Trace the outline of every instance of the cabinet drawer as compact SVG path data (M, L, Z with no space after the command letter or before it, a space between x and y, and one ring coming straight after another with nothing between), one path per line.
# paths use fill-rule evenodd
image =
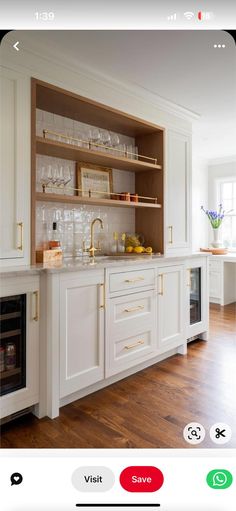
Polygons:
M110 299L108 315L109 331L111 338L123 338L129 335L133 335L137 332L150 328L154 321L154 308L155 296L153 290L125 296Z
M111 293L121 291L127 291L148 286L154 287L155 283L155 272L153 268L149 269L142 270L114 273L110 275L109 284L109 289Z
M148 331L144 331L137 335L128 336L116 342L110 340L109 345L109 354L108 361L106 369L106 377L116 374L125 370L137 364L147 358L154 356L154 339L153 330Z
M217 260L219 261L214 260L210 260L209 265L209 269L212 271L216 272L220 272L221 270L222 264L221 266L221 261Z
M151 331L134 336L128 337L119 341L114 344L114 355L115 361L123 357L135 358L144 350L148 347L150 348L151 334L150 336Z

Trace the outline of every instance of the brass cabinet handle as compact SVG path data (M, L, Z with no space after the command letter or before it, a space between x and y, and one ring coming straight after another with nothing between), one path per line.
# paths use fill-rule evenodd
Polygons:
M138 306L124 309L124 311L122 312L129 313L137 311L145 309L144 308L143 304Z
M34 290L33 295L35 298L35 313L33 317L34 322L35 321L39 321L39 291L35 291Z
M133 279L127 279L126 278L125 283L134 283L136 282L145 280L145 278L140 276L141 277L137 277Z
M159 289L158 294L163 296L164 292L164 284L163 282L164 278L163 274L160 274L158 275L159 279Z
M169 231L170 235L169 241L168 242L169 244L173 244L173 226L171 225L172 226L168 226Z
M142 340L138 340L138 341L132 344L124 346L124 349L128 350L133 348L139 345L145 344L143 343L146 341Z
M103 303L100 305L100 309L105 309L106 301L106 295L105 284L100 284L100 288L102 289L103 295Z
M19 222L18 224L17 222L17 227L21 228L20 229L20 243L17 247L17 251L18 250L22 251L23 249L23 222Z

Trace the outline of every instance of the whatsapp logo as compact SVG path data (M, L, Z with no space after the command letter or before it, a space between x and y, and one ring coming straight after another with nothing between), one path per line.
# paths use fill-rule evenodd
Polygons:
M213 489L226 489L231 486L231 485L233 481L233 477L231 473L229 471L220 469L216 469L209 472L206 479L207 481L208 486Z

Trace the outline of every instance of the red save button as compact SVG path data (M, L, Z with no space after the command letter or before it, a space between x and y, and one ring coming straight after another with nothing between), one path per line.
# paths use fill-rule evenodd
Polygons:
M121 472L120 477L120 483L123 488L127 491L132 492L154 492L160 489L164 481L164 477L161 471L157 468L153 466L131 466L126 468Z

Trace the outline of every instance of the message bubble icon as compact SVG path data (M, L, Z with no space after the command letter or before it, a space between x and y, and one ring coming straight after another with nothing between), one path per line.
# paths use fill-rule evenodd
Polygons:
M12 474L10 478L11 483L11 487L13 485L20 485L22 483L23 479L23 478L22 474L21 474L17 472L16 472Z
M228 470L222 469L215 470L217 469L210 471L207 476L207 483L210 488L215 489L226 489L230 487L233 481L233 476Z

